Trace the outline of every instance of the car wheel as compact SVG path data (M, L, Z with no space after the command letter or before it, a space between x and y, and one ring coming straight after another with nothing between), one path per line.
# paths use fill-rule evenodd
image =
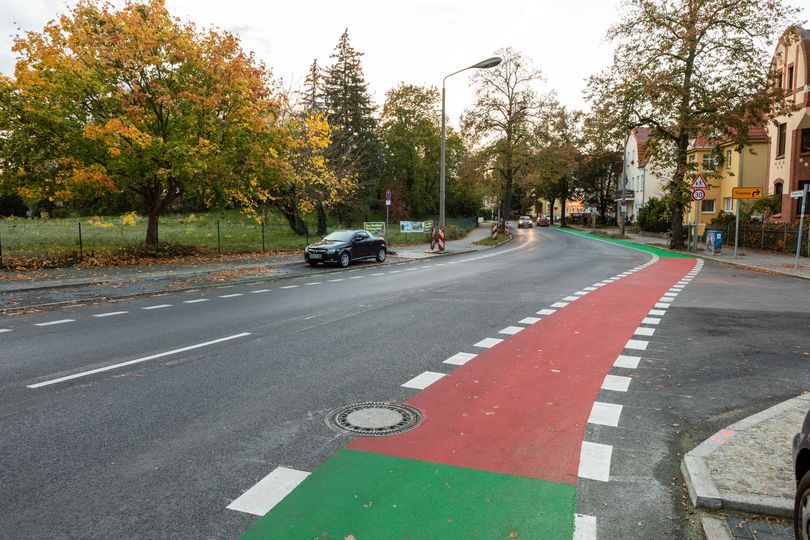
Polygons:
M383 262L386 258L386 249L382 246L378 251L376 257L377 262Z
M349 266L351 260L350 256L348 252L343 252L339 257L339 263L340 267L345 268Z
M794 517L795 539L807 540L810 539L810 470L803 476L797 487L794 506Z
M313 260L309 260L306 262L312 266L317 266L318 262Z

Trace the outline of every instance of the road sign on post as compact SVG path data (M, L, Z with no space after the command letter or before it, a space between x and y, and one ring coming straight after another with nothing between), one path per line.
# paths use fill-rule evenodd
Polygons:
M693 181L689 187L691 189L701 189L705 190L709 187L702 175L698 174Z
M698 201L702 201L705 197L705 190L701 189L694 189L691 196L692 200Z
M736 187L732 189L732 199L758 199L762 198L762 188L754 187Z
M800 220L797 243L795 264L795 268L799 269L799 260L805 214L807 211L808 196L810 193L810 184L805 184L802 190L791 192L791 198L800 198L793 195L797 193L800 194L801 201L800 208Z

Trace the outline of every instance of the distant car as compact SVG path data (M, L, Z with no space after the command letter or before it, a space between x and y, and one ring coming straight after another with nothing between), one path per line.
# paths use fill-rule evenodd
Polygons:
M366 259L375 259L379 262L383 262L386 258L387 252L387 245L385 239L380 237L375 237L365 230L339 230L331 233L319 241L307 246L304 255L306 262L313 266L319 263L335 263L344 268L349 266L351 262Z
M805 540L810 539L810 410L806 415L800 432L796 434L793 440L793 458L795 477L797 484L794 506L794 520L795 538Z
M548 216L539 216L537 219L537 225L541 227L546 227L550 226L550 220Z
M523 227L532 228L533 226L532 221L530 216L520 216L517 221L517 224L518 228L525 228Z

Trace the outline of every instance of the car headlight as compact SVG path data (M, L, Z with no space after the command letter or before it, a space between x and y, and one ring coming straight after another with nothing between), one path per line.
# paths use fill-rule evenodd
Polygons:
M337 251L334 249L328 249L326 252L327 255L331 255L335 253Z

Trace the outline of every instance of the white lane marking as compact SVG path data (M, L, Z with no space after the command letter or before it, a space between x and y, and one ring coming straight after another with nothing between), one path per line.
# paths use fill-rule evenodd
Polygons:
M424 389L445 376L446 374L434 372L426 371L403 384L402 387L418 389Z
M670 289L670 291L674 292L678 292L682 291L685 287L685 285L673 285Z
M634 369L637 369L639 363L642 358L637 356L623 355L619 355L614 363L614 367Z
M345 278L336 278L338 279L334 279L326 280L331 283L337 282L341 282L345 280Z
M642 327L638 327L635 331L634 333L635 335L644 336L650 336L654 335L655 329L653 328Z
M428 265L424 266L420 266L419 269L429 269L433 267L432 265Z
M659 302L654 304L654 307L660 309L666 309L671 306L667 303L663 303Z
M62 319L60 320L56 320L47 322L39 323L35 323L35 326L42 327L54 325L56 325L74 322L76 321L73 319Z
M12 332L11 331L13 330L5 328L0 328L0 333Z
M646 317L642 320L642 324L648 324L657 325L659 324L661 320L660 318L652 317Z
M589 291L582 290L584 291L578 291L574 293L575 296L579 296L580 297L588 294Z
M313 286L323 284L323 282L309 282L304 284L306 286Z
M627 392L630 383L632 379L630 377L610 375L606 375L601 388L607 390L623 392Z
M149 306L140 308L143 310L152 310L168 308L173 306L170 304L161 304L159 305Z
M678 296L678 293L676 292L667 292L663 294L666 297L671 297L673 298Z
M526 325L534 324L540 321L541 319L542 318L534 317L527 317L517 322L521 324L528 324Z
M374 274L370 274L370 276L375 277L384 275L384 273L372 273Z
M358 279L363 279L367 276L360 275L358 276L354 276L349 279L355 280Z
M581 297L577 296L567 296L562 300L565 301L572 302L577 300Z
M121 315L130 313L128 312L130 311L114 311L116 312L111 312L96 314L92 315L94 316L92 317L101 318Z
M684 280L677 282L677 285L680 286L684 287L689 284L688 283L687 281L682 281Z
M258 289L260 290L254 290L250 292L253 294L257 294L269 292L273 289Z
M288 289L297 288L300 286L296 285L289 285L287 286L283 286L279 288L281 289Z
M500 334L513 335L514 335L523 330L524 328L525 327L509 326L497 332Z
M565 302L557 302L551 305L552 308L561 308L565 307L569 305L569 303Z
M597 540L597 534L596 517L588 515L575 514L574 519L574 529L573 540Z
M263 516L295 489L310 473L282 467L278 467L225 508L259 516Z
M583 291L592 291L597 290L597 287L595 286L584 287Z
M388 274L392 274L401 273L401 271L399 270L392 270L394 271L389 271Z
M674 298L665 296L660 299L660 302L665 303L670 303L674 301Z
M556 312L556 309L542 309L539 311L535 313L538 315L550 315Z
M580 462L578 474L579 478L585 478L605 482L609 481L610 475L610 466L613 446L583 441L580 454Z
M597 288L602 287L606 285L606 283L598 282L600 283L596 283L592 286Z
M463 365L467 362L478 355L470 353L459 352L443 361L443 363L454 365Z
M210 300L206 298L201 298L199 299L198 299L183 301L183 303L188 304L193 304L197 303L206 302Z
M608 284L615 280L607 279L606 280L602 280L600 283L604 284Z
M587 423L617 427L622 410L622 405L607 403L596 401L593 406Z
M665 310L661 310L651 309L648 314L653 316L657 316L659 317L665 315L667 312Z
M503 341L503 339L497 338L486 338L474 344L474 346L484 348L490 348L494 346Z
M635 340L631 339L626 344L625 348L629 349L642 350L646 350L649 343L648 341L639 340Z
M225 295L220 295L219 298L231 298L236 297L243 296L243 293L235 293L231 294Z
M27 387L33 389L95 374L127 366L192 350L251 335L250 333L246 332L198 344L180 348L148 356L90 370L29 385Z

